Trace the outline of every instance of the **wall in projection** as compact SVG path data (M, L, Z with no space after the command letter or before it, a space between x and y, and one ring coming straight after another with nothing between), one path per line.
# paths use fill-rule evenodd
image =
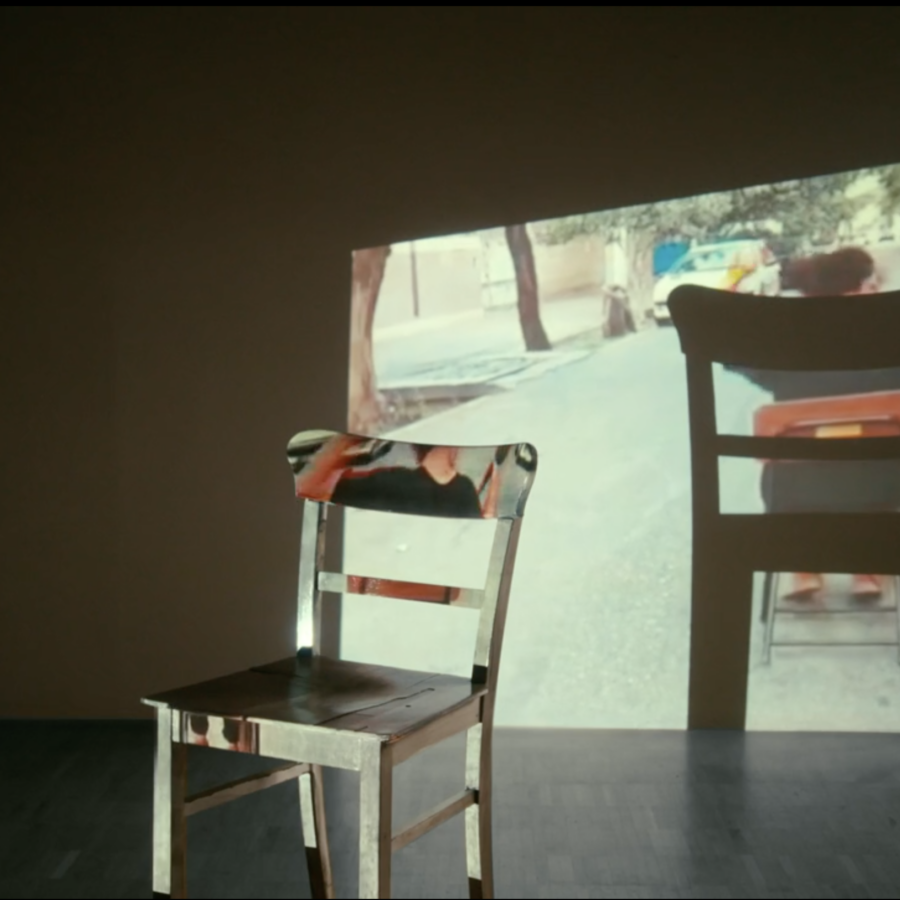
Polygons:
M679 283L703 284L746 294L822 293L815 280L851 247L864 262L859 290L900 289L900 165L812 178L360 250L353 254L353 277L349 427L353 432L432 443L485 444L532 442L542 457L524 530L508 623L497 718L501 726L681 728L686 726L690 607L690 482L684 365L665 300ZM764 664L758 615L754 613L748 728L900 730L900 674L896 646L775 648ZM479 584L488 558L481 521L451 527L404 516L387 523L365 512L346 517L347 570L432 580L439 570L449 584ZM460 610L404 608L385 618L385 599L347 597L341 650L347 657L466 673L476 618ZM774 395L739 372L718 372L719 430L747 434L758 408L772 402ZM735 510L763 512L759 464L741 460L743 467L723 473L723 501ZM893 582L885 582L875 600L886 612L870 619L864 627L896 642ZM790 602L820 602L823 591L853 607L860 583L847 576ZM789 574L776 579L783 594L797 586ZM830 640L825 616L817 633Z

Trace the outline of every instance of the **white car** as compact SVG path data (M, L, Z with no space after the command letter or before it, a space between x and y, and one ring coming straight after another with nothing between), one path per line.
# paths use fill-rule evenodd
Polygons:
M780 271L776 260L764 241L752 240L739 240L694 246L677 261L655 284L653 294L653 314L657 324L667 324L672 321L668 306L668 296L679 285L690 284L745 293L773 296L780 292Z

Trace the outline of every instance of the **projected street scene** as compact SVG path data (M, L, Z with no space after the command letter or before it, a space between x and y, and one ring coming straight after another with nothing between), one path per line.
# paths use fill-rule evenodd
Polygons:
M680 283L702 284L745 294L814 294L900 289L900 165L797 181L358 250L353 256L349 431L390 440L481 445L530 441L542 456L521 539L506 634L496 722L506 726L685 728L690 630L690 478L684 362L666 305L667 294ZM842 576L788 573L758 580L751 656L748 729L900 730L900 676L895 583L879 573ZM445 564L448 583L480 583L487 561L482 521L449 524L406 517L391 521L351 509L346 526L346 569L394 577L415 577L416 559L427 559L422 576ZM379 599L348 597L342 627L342 651L346 657L467 674L475 623L468 611L414 607L392 610L395 626L387 630ZM791 398L757 373L719 370L716 375L718 428L748 434L791 410L758 411L787 400L824 398L821 390ZM725 511L764 512L770 500L761 464L741 459L722 470L722 501ZM785 647L794 633L839 645ZM800 611L849 608L850 613L797 619ZM899 383L864 384L859 394L900 390ZM799 428L826 427L809 414L793 422ZM849 413L833 427L863 428Z

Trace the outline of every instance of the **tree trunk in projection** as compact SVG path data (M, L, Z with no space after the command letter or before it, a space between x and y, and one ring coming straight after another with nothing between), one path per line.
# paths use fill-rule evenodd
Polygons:
M351 314L348 427L351 432L363 434L376 434L380 426L382 411L382 401L377 389L373 349L373 326L377 302L390 250L389 246L354 251L352 263Z
M517 301L520 323L527 352L551 350L551 344L540 319L538 287L533 249L525 224L505 227L505 233L507 242L514 266L517 290Z
M648 229L630 229L626 236L628 275L627 293L631 313L635 321L639 323L644 322L652 311L654 279L653 274L653 249L655 245L655 235Z
M633 315L629 305L627 292L619 284L604 288L603 292L604 306L602 333L605 338L619 337L634 332L636 328Z
M647 229L622 227L612 232L607 244L606 255L607 270L605 274L603 331L604 337L617 337L636 331L646 317L647 310L652 308L652 260L653 234Z

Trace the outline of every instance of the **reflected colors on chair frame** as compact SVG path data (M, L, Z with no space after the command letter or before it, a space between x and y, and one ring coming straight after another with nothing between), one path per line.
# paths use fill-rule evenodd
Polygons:
M493 716L501 647L515 557L524 509L537 466L537 453L529 443L494 447L447 447L396 442L330 432L299 433L287 446L297 497L303 501L298 600L296 657L144 698L157 712L154 808L153 896L186 897L186 817L288 779L299 781L300 811L312 890L314 897L334 897L323 797L322 767L329 766L360 772L359 898L390 897L391 854L455 815L464 811L470 897L494 897L491 837L491 755ZM479 588L426 584L323 571L328 506L332 505L444 518L496 519L486 582ZM478 609L479 619L471 679L331 659L319 653L323 595L329 593L367 594ZM424 749L463 731L467 734L464 790L398 831L392 832L392 779L394 767ZM285 760L284 766L191 796L186 795L187 746L193 744Z

